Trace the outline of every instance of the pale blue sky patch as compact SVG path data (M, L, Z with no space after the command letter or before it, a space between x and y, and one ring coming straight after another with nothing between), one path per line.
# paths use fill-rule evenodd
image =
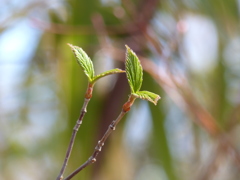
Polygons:
M187 28L183 38L183 45L185 60L186 65L194 72L203 74L203 72L206 72L210 70L214 67L215 67L217 63L218 47L218 36L216 28L213 22L209 19L202 16L189 14L184 17L184 23L186 24L186 28Z
M131 150L133 154L135 153L139 153L143 151L147 148L147 144L150 133L152 130L152 119L148 105L148 103L149 102L140 100L139 104L135 103L130 112L126 121L126 125L124 133L124 142L129 149L130 150Z
M165 122L165 127L168 141L172 156L177 159L184 160L182 159L187 159L193 155L194 151L193 138L192 133L193 135L192 128L192 122L187 118L186 118L184 113L174 104L170 98L166 98L165 105L166 110L167 114Z
M31 58L32 55L34 55L34 51L37 46L39 38L40 38L42 32L37 29L33 28L30 24L30 21L26 19L23 19L17 23L11 28L10 28L1 34L0 39L0 61L1 65L7 64L14 63L14 65L22 64L28 62Z
M38 42L42 32L38 30L31 27L29 21L24 19L11 28L2 33L0 37L0 81L1 93L5 106L6 104L6 98L4 101L4 97L8 97L8 94L12 94L17 84L21 83L22 78L24 73L28 67L31 59L34 54L38 44ZM0 99L0 104L3 103Z
M3 32L0 37L0 110L0 117L6 117L1 119L0 120L0 131L6 134L10 133L12 131L11 126L5 126L7 121L7 123L10 124L10 119L5 119L14 112L17 117L17 111L14 111L22 106L21 101L22 96L20 96L21 91L17 87L23 83L25 73L28 69L30 61L35 53L39 40L41 36L42 32L36 29L32 28L29 21L24 18L12 27ZM5 123L4 120L7 120Z

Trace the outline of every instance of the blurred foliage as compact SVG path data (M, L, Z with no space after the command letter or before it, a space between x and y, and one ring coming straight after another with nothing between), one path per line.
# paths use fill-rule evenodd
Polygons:
M183 0L179 1L169 0L143 0L129 1L105 0L97 1L93 0L83 1L74 0L58 1L29 1L22 3L15 1L3 1L0 11L2 15L0 29L1 37L17 23L27 19L29 25L42 33L40 38L35 40L37 45L29 44L34 52L24 66L23 70L6 83L7 77L1 77L0 106L0 179L55 179L60 170L73 128L81 110L87 85L87 79L77 63L71 50L66 43L70 43L83 48L93 61L97 74L113 68L124 68L125 44L134 50L139 57L145 70L143 88L161 95L161 99L157 106L137 100L135 107L119 125L105 145L96 163L85 169L73 179L96 180L140 180L144 179L183 180L237 180L240 176L240 160L238 136L240 113L240 43L239 28L240 2L236 0ZM125 74L119 74L107 77L97 82L82 125L77 135L73 150L65 175L70 173L89 158L98 140L103 134L112 120L116 118L130 91ZM20 65L3 61L0 54L0 75L7 71L8 64L12 67ZM139 115L144 111L147 118ZM15 42L10 42L13 50ZM14 85L9 82L14 80Z

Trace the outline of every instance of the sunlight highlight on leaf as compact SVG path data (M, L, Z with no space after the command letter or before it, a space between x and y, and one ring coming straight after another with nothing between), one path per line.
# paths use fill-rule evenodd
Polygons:
M134 93L140 90L142 84L143 78L143 72L142 67L138 58L134 52L126 45L127 50L126 55L126 65L125 63L126 69L126 73L127 77L131 90L132 93Z

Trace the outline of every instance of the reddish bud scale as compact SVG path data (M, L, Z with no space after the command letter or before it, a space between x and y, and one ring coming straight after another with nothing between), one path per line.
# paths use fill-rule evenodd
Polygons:
M130 96L127 102L123 105L122 109L125 113L126 112L130 111L131 107L133 104L135 100L135 98L131 96Z
M93 85L91 83L90 85L89 83L88 88L86 92L85 97L86 99L90 99L92 96L93 89Z
M130 111L131 107L131 105L129 101L127 101L123 106L123 108L122 108L124 112L126 112Z

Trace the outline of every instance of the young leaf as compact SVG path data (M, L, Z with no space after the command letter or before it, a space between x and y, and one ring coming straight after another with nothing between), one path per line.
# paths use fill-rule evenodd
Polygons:
M109 70L102 73L93 77L92 82L93 83L94 83L99 79L108 75L119 73L123 73L126 71L117 68L115 69Z
M155 106L160 98L160 96L154 93L147 91L138 91L138 92L131 94L134 96L141 99L147 100L155 104Z
M89 80L89 82L91 82L94 76L94 71L93 64L91 60L85 52L80 47L71 45L72 44L68 44L71 48L75 55L77 59L78 64L79 64L88 78Z
M127 77L131 90L132 93L134 93L140 90L142 84L143 78L143 72L142 67L138 58L134 52L126 45L127 50L126 55L126 64L125 62L126 69L126 73Z

